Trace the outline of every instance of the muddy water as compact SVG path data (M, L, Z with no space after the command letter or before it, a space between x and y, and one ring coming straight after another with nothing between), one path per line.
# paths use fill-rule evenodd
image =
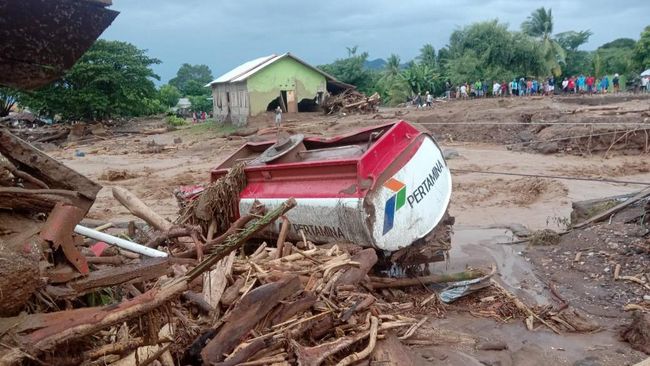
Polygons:
M531 196L531 201L521 202L507 198L520 194L514 186L511 192L495 189L498 185L521 178L468 173L454 175L454 182L460 184L452 197L450 211L456 218L449 262L432 264L431 270L435 273L463 271L467 266L486 268L495 263L498 269L496 277L507 288L530 305L551 303L551 297L544 284L536 276L533 267L525 257L526 244L504 244L517 239L507 227L514 223L522 224L532 230L547 228L561 230L565 228L571 211L571 202L633 192L644 188L639 185L563 180L557 180L563 189L556 189ZM618 340L617 329L610 329L605 323L603 331L594 334L556 335L544 328L530 333L521 322L502 324L489 319L476 318L466 314L450 313L445 319L434 321L436 327L466 333L483 339L504 341L508 346L508 351L477 351L471 347L459 345L430 347L417 350L422 355L432 354L436 365L476 365L489 364L512 365L573 365L586 359L594 365L628 365L639 361L640 356ZM458 145L453 147L461 156L448 162L451 168L512 172L529 174L570 175L574 172L590 173L584 167L614 168L630 162L637 162L644 157L618 157L607 159L566 156L546 156L508 151L501 146L481 145ZM650 173L633 171L626 175L600 177L650 182ZM476 201L474 195L480 195L482 191L489 192Z

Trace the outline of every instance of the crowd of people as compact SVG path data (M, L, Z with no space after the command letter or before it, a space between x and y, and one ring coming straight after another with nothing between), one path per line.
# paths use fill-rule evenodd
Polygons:
M549 77L543 80L531 78L524 78L514 79L508 82L504 80L500 81L495 81L491 84L486 81L479 80L473 83L468 82L454 87L448 80L446 84L446 93L448 98L455 98L466 99L476 97L499 96L523 96L560 94L593 94L597 93L604 94L608 92L611 83L614 92L620 92L620 77L616 73L611 80L606 75L600 78L582 75L576 76L566 77L561 80L557 80L553 77Z
M621 89L621 77L615 73L611 79L607 75L600 77L580 74L582 75L566 77L558 79L552 76L545 79L525 78L515 78L511 81L495 81L491 82L480 80L472 83L466 82L459 85L454 85L448 80L445 84L445 99L455 98L462 99L489 97L539 96L557 94L606 94L611 91L618 93ZM420 108L431 107L435 98L428 90L424 95L416 94L406 101ZM650 76L643 76L640 81L640 92L650 92Z

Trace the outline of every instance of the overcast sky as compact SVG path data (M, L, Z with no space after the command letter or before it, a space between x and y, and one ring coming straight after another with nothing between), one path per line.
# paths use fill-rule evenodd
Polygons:
M643 28L650 23L650 0L553 0L549 1L517 0L334 0L327 1L276 0L113 0L112 9L122 12L101 38L127 41L149 51L149 55L160 59L164 62L154 68L164 83L173 77L182 63L207 64L212 70L215 77L248 60L275 53L290 52L315 65L327 63L347 55L345 47L358 45L360 51L368 51L369 59L384 58L395 52L405 61L414 58L423 44L431 43L437 50L447 44L451 32L473 22L494 19L508 23L511 29L518 29L522 21L536 8L543 6L552 8L555 22L554 32L589 29L594 33L585 49L593 49L606 42L622 37L638 39Z

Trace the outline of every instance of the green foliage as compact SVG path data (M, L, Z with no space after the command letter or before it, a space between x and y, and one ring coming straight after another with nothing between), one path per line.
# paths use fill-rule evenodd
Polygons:
M650 68L650 26L647 26L641 34L639 41L635 45L633 53L633 57L634 65L639 72L643 72L645 69Z
M634 52L634 44L632 45L625 39L620 39L608 43L600 47L594 52L593 59L593 66L595 74L598 76L617 73L622 74L629 74L633 69L633 64L632 60Z
M436 53L434 47L430 44L425 44L420 50L420 54L417 58L420 63L428 66L431 70L435 70L437 66L437 62Z
M206 65L192 65L185 63L179 69L176 76L169 81L169 84L176 87L180 91L183 96L194 95L210 95L210 88L204 87L214 79L210 68Z
M377 74L365 68L364 65L368 56L367 52L357 55L357 46L347 48L349 57L342 59L336 59L332 64L318 66L318 68L338 79L340 81L351 84L356 86L358 90L367 94L372 94L376 88L376 83L380 77Z
M61 79L44 88L21 97L21 103L36 112L51 117L59 115L64 119L99 119L117 116L136 116L153 114L163 111L152 79L159 79L150 66L161 62L157 59L149 57L141 50L129 43L117 41L98 40Z
M557 34L555 37L556 41L566 50L571 51L575 51L582 45L588 42L590 36L594 34L589 30L575 32L577 31L569 31Z
M18 99L18 95L19 95L17 91L10 88L0 87L0 117L7 116L11 110L11 109L16 103Z
M204 95L190 95L188 97L191 103L190 110L197 112L210 112L213 108L213 104L212 99Z
M176 106L181 96L180 92L174 85L165 84L160 87L158 91L158 99L163 106L170 108Z
M494 20L476 23L452 33L447 51L440 57L443 75L451 80L453 84L457 84L479 80L490 81L497 80L501 81L511 79L516 76L534 76L545 75L546 70L543 61L543 56L536 42L530 37L524 34L508 31L507 25Z
M564 49L566 54L565 63L562 73L565 76L584 74L589 74L593 73L592 58L592 53L578 50L579 47L587 42L592 34L588 29L584 31L570 31L557 34L555 38L558 44Z
M180 117L178 117L174 115L169 115L171 116L167 116L166 121L169 126L177 127L185 125L186 123L184 119Z
M385 67L381 74L378 82L378 86L385 101L390 105L396 105L405 101L411 95L411 91L406 81L403 77L400 67L400 60L399 56L392 54L388 59Z
M617 48L633 48L635 47L637 43L634 39L628 38L619 38L615 40L604 44L599 47L600 49Z
M537 39L542 53L544 62L545 74L552 73L558 77L561 73L561 65L565 63L565 52L561 45L552 37L553 29L553 23L552 10L542 7L533 11L531 15L521 25L522 32L527 35Z

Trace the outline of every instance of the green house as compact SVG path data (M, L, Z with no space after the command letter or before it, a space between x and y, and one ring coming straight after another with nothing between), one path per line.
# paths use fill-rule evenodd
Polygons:
M220 122L228 122L238 126L245 125L250 117L258 115L275 110L278 106L286 113L310 112L317 111L325 98L330 94L337 94L354 86L339 82L332 76L308 64L290 53L279 55L274 55L263 57L249 61L229 71L207 85L212 88L214 118Z

